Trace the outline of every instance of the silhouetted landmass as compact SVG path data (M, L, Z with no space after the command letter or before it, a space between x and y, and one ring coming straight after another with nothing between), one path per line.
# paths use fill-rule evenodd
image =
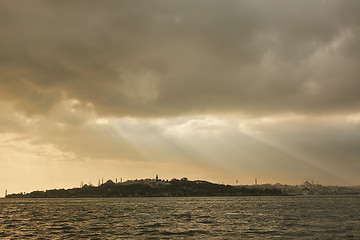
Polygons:
M247 187L237 187L229 185L217 184L205 181L190 181L185 178L180 180L176 179L169 181L149 179L129 181L122 183L115 183L110 180L103 184L97 187L93 186L85 185L81 188L48 190L44 191L36 191L24 194L25 193L7 195L6 198L81 198L104 197L166 197L205 196L252 196L257 195L266 196L283 195L281 190L273 188L260 189Z

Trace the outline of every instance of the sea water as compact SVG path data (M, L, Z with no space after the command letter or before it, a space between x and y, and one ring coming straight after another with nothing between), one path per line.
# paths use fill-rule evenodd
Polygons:
M0 239L7 239L172 239L316 239L360 239L360 195L350 196L303 196L281 197L211 197L127 198L61 199L0 199Z

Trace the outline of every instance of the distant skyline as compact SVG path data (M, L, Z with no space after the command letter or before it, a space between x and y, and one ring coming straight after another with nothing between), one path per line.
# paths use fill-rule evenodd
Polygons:
M161 0L103 1L0 1L0 198L7 188L9 193L78 186L80 182L96 184L99 178L110 179L153 178L157 173L161 179L179 178L202 179L217 183L236 184L253 184L256 176L259 183L277 183L300 184L306 179L313 179L325 185L360 185L360 0L311 0L298 1L276 0L263 1L257 0L221 1L217 0L173 1Z

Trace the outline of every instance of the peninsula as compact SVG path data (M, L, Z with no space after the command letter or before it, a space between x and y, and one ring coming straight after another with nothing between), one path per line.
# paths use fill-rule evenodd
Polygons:
M58 189L42 191L36 191L29 193L20 193L7 195L6 198L82 198L125 197L170 197L205 196L269 196L284 195L280 189L272 188L265 188L261 189L244 186L235 186L211 183L211 182L201 180L191 181L186 178L167 180L162 180L157 178L155 179L129 180L130 181L116 183L111 180L97 186L88 185L86 184L79 188L65 189Z

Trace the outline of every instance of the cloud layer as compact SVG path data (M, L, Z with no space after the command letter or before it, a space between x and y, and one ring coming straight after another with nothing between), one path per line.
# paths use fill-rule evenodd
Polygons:
M360 4L356 1L303 1L295 3L283 0L275 1L191 1L136 1L126 2L110 1L106 4L91 2L53 2L39 1L34 4L14 2L2 3L1 9L0 58L2 76L0 82L1 99L15 102L18 110L31 114L44 114L63 98L61 93L85 103L92 103L99 114L111 116L158 117L200 113L228 112L233 111L251 115L264 115L288 112L306 114L316 114L358 111L360 96L357 91L359 87L359 16Z

